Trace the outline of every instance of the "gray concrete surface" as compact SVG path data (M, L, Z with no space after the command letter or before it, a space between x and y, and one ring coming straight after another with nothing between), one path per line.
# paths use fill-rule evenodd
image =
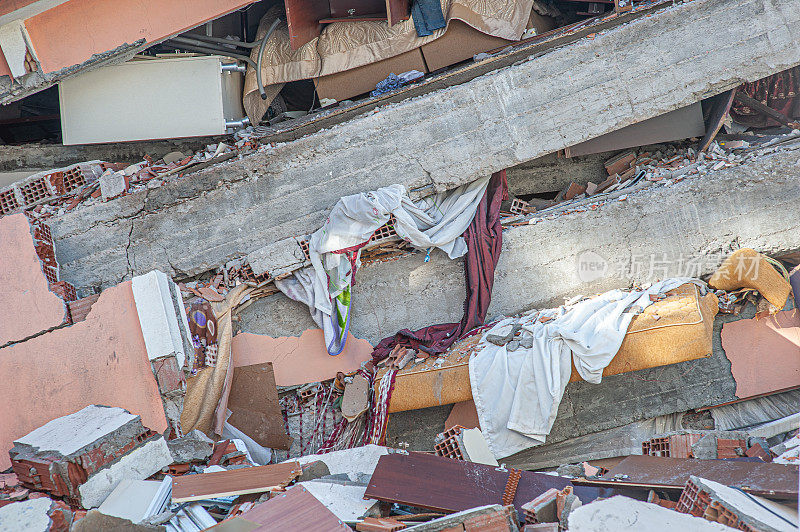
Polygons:
M175 139L66 146L59 144L29 144L10 146L0 146L0 172L30 171L29 175L39 171L68 166L76 163L94 160L113 162L133 163L141 161L146 154L157 160L173 150L189 153L221 140L231 142L227 137L197 137L195 138ZM0 182L0 186L7 183Z
M564 298L627 286L633 281L645 282L674 275L704 276L713 272L732 249L746 246L774 255L800 250L800 224L795 209L800 200L800 150L788 150L764 155L741 166L689 178L669 186L657 185L630 195L625 201L613 200L595 210L566 215L505 231L503 248L496 276L489 316L562 303ZM714 353L710 358L608 377L598 386L583 382L569 384L548 442L552 443L662 415L734 400L735 384L719 338L723 323L735 318L723 315L715 322ZM374 343L404 327L413 329L435 323L459 321L465 292L461 261L449 261L442 253L434 253L427 264L419 253L395 261L365 266L359 271L354 289L351 332ZM241 313L240 330L274 336L297 335L313 324L305 307L278 294L253 303ZM429 409L401 415L390 425L392 441L408 441L414 449L429 449L433 436L442 425L443 409ZM608 264L607 275L588 282L578 274L579 258L591 252ZM539 464L535 449L508 459L509 464ZM626 271L632 262L644 266L637 271Z
M649 17L640 18L482 76L468 82L394 104L336 126L204 171L154 190L71 211L53 222L57 249L65 279L80 287L111 285L138 272L159 268L178 277L194 275L281 239L314 231L340 196L401 182L419 195L444 190L504 168L508 168L580 142L672 110L800 63L800 0L697 0L666 7Z
M572 182L584 185L590 181L599 183L608 178L604 165L605 161L611 158L616 152L587 155L569 158L559 157L555 152L508 169L507 174L510 194L515 197L523 195L562 191Z
M800 250L800 220L796 215L800 197L800 149L765 155L739 166L688 178L670 186L656 185L629 195L625 201L612 200L593 210L559 216L531 225L507 229L503 234L503 248L496 272L489 315L512 314L531 308L562 304L565 298L580 294L592 294L630 285L634 281L645 282L676 275L702 276L712 273L732 249L750 247L773 256ZM358 271L353 290L351 332L374 343L402 328L414 329L435 323L460 321L465 291L462 260L451 260L436 250L427 264L421 252L391 262L367 264ZM278 294L253 302L241 315L240 330L274 336L298 335L313 324L306 307ZM580 273L579 266L594 261L607 267L605 275L592 279Z

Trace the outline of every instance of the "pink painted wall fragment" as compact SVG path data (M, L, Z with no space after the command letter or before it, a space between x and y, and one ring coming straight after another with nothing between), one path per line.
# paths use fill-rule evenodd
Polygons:
M25 25L44 72L52 72L87 61L95 54L101 54L125 44L131 44L141 39L147 42L154 42L187 30L251 3L256 0L72 0L27 19Z
M66 316L66 306L63 300L49 290L47 279L42 271L40 261L35 249L28 221L24 214L19 213L0 218L0 294L0 308L2 312L0 319L0 346L12 341L18 341L62 324Z
M338 370L346 373L358 369L363 361L370 360L373 347L368 341L349 335L344 351L338 356L329 356L325 347L322 329L308 329L299 337L283 337L275 338L268 336L249 333L240 333L233 338L232 353L235 367L272 362L275 374L276 384L280 386L289 386L321 381L335 377Z
M800 385L800 311L796 310L782 311L772 316L759 319L746 319L724 324L722 331L722 344L726 355L732 366L731 370L737 385L735 395L741 399L772 392Z
M157 386L145 348L130 282L125 282L103 292L84 321L42 335L24 342L0 349L0 376L6 384L0 408L0 471L10 467L8 452L14 440L55 418L72 413L92 404L120 407L141 416L144 426L162 433L168 426Z

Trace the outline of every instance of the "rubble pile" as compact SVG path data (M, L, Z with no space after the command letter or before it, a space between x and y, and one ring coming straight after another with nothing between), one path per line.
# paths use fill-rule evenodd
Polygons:
M756 404L766 398L794 393L800 324L792 285L800 269L747 248L731 253L707 281L681 277L573 299L559 307L490 318L438 352L424 330L388 338L383 351L349 338L348 351L334 357L307 349L323 340L323 333L287 351L280 343L247 345L247 335L232 335L237 312L255 299L271 296L297 272L258 279L241 260L206 278L176 284L157 271L84 299L56 297L47 269L60 273L53 253L41 252L43 221L18 214L0 219L0 229L18 249L19 261L33 268L25 281L42 286L28 296L53 307L54 317L5 332L4 356L57 348L50 339L104 324L104 301L112 301L134 337L128 348L110 331L96 330L97 346L83 342L84 356L114 364L121 355L139 370L138 400L122 400L114 380L87 386L77 398L59 399L35 389L18 391L25 403L1 432L9 438L7 469L0 488L0 524L9 530L85 530L125 528L132 530L272 529L289 530L622 530L630 513L658 530L683 525L694 529L792 530L797 520L798 417L794 403L773 403L765 415ZM722 326L721 339L742 399L680 416L676 424L640 434L634 452L607 450L585 460L579 448L560 452L565 461L533 471L508 465L520 451L533 453L548 440L566 382L600 382L602 377L707 357L714 349L714 324L717 315L735 318ZM427 452L408 451L408 443L386 447L389 416L447 403L457 404ZM693 153L666 153L668 163L658 164L646 153L625 152L608 165L660 187L666 179L663 170ZM739 339L743 334L756 343L771 331L790 341L770 352L774 360L786 357L785 375L753 362ZM5 286L3 299L22 302L15 286ZM738 155L714 155L716 144L708 158L732 164ZM52 385L66 386L70 372L52 376ZM141 395L151 408L144 422ZM585 436L602 445L603 433ZM310 257L316 243L307 239Z
M745 222L762 230L742 238L726 226L705 240L681 230L708 222L702 213L732 210L733 199L676 209L665 233L641 232L655 212L642 207L653 198L705 200L703 185L798 180L773 170L800 166L800 70L795 68L645 120L551 151L549 180L541 179L541 166L504 169L473 146L463 147L477 177L467 180L408 157L431 181L414 189L399 182L360 182L356 188L330 180L310 187L311 215L283 205L271 212L269 240L255 238L246 224L233 229L259 245L231 241L223 211L239 211L206 193L226 187L244 196L260 175L250 167L237 183L217 181L229 160L257 161L284 148L270 142L260 120L304 81L315 87L312 106L348 97L338 84L377 62L419 59L423 70L378 77L373 99L436 82L434 60L471 67L513 56L485 44L446 59L443 42L480 31L454 21L465 0L454 0L451 10L414 1L415 21L388 12L340 21L333 6L299 36L297 13L273 6L261 13L256 42L200 34L161 36L158 46L175 48L181 61L209 52L245 62L250 68L213 59L213 76L236 76L254 125L194 153L172 152L132 164L92 161L37 173L0 187L0 374L9 382L0 413L0 532L137 531L417 531L576 532L642 530L785 532L800 525L800 244L796 213L780 213L777 230L753 212ZM587 46L598 35L581 31L645 21L662 3L536 1L513 13L513 38L543 44L568 36ZM283 51L329 40L339 25L392 23L414 46L366 64L322 67L328 52L303 76L284 70L262 78L262 60L280 62ZM83 211L104 211L91 227L128 223L91 253L124 262L117 275L74 276L75 249L60 245L59 224ZM191 272L169 263L169 273L133 252L133 218L143 220L139 244L168 252L166 240L146 238L196 224L208 241ZM151 208L147 200L217 164L193 194L206 199L202 223L184 215L196 207L178 200ZM595 215L610 210L625 218L612 218L623 257L604 257L595 251L608 242ZM462 308L425 276L438 266L450 277L457 270ZM563 231L545 248L538 230L552 227L584 232L602 244L572 254L582 241ZM253 206L281 200L281 171L268 171L269 190L253 193ZM636 234L650 245L649 263L636 265ZM117 212L126 197L142 199L138 212ZM338 140L340 146L372 141L371 133ZM162 55L138 57L139 65L170 63ZM548 296L526 285L540 275ZM335 188L335 203L321 196L321 188ZM275 120L301 116L286 108ZM40 68L31 55L24 68ZM240 26L249 33L245 7Z

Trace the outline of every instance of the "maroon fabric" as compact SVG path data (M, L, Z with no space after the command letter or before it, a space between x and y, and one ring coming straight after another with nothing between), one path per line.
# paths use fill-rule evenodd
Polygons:
M384 339L377 345L372 354L373 361L377 362L388 356L394 347L398 345L434 355L444 352L454 343L474 328L483 324L490 302L495 268L500 255L502 243L502 229L500 221L500 207L503 200L508 199L508 190L505 170L493 174L484 196L479 204L474 218L464 234L468 250L465 259L466 299L464 305L464 313L460 323L449 323L429 326L413 332L406 329L400 331L393 336Z
M800 68L795 67L753 82L741 85L738 90L767 106L783 114L790 119L797 118L800 110L798 95L800 91ZM771 127L783 125L775 120L739 102L734 102L730 111L733 118L738 123L752 127Z

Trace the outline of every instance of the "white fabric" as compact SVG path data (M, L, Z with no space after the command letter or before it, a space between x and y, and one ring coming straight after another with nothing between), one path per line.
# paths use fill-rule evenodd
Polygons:
M312 235L309 244L309 254L313 266L294 273L294 278L276 282L276 286L289 297L307 304L315 320L323 329L329 350L344 333L340 323L334 315L334 301L339 295L349 291L352 283L351 263L347 255L334 252L366 243L375 231L388 222L391 216L395 217L394 228L399 237L420 249L441 248L451 259L463 256L467 250L462 234L470 224L491 178L486 177L444 193L426 198L415 205L402 185L393 185L369 192L343 197L335 205L323 226ZM349 313L349 306L338 302L338 312ZM360 253L359 249L355 254L356 266Z
M700 281L684 278L674 278L656 283L646 290L639 292L614 290L569 306L529 312L518 318L505 318L482 336L483 349L472 356L469 363L471 387L484 437L496 458L502 458L544 442L552 427L565 389L571 374L571 359L582 379L592 383L600 383L603 370L618 352L633 316L651 304L649 295L664 293L688 282L706 286ZM509 352L506 345L500 346L487 342L486 335L502 333L513 323L522 325L520 344L532 341L532 348L521 346ZM554 318L543 323L542 317Z

